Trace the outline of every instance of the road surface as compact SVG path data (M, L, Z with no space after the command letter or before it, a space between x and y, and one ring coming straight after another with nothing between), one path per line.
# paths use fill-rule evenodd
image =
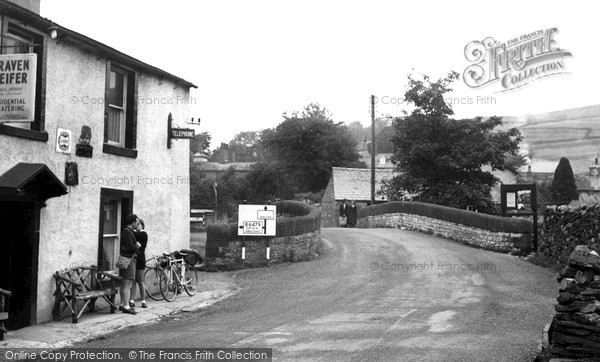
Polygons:
M266 347L273 348L274 360L372 361L461 361L490 360L523 361L532 360L538 350L543 326L551 320L557 290L553 272L512 256L476 249L451 241L417 232L394 229L338 229L322 229L326 247L320 256L312 261L232 272L233 281L243 289L238 294L202 312L184 314L156 324L124 330L108 338L89 342L79 347L213 347L217 348Z

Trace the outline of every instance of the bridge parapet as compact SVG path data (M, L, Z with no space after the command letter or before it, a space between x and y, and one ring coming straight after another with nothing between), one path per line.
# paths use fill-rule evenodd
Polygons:
M532 249L533 227L532 219L502 217L430 204L411 202L392 202L384 204L376 205L359 210L359 218L356 226L363 228L376 228L385 227L403 228L420 231L458 241L488 250L503 252L509 252L518 249L524 252Z

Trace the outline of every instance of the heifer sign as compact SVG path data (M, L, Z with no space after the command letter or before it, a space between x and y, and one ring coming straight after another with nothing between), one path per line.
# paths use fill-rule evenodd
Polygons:
M10 55L0 55L0 122L34 122L35 114L35 100L36 80L37 54L12 54Z

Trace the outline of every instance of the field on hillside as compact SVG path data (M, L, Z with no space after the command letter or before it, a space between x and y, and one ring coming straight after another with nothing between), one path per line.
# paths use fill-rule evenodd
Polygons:
M532 154L533 158L554 161L558 160L562 157L568 158L571 162L574 172L579 174L588 172L588 167L593 159L600 153L600 104L579 108L515 117L503 117L504 128L517 127L524 137L521 149L526 149Z

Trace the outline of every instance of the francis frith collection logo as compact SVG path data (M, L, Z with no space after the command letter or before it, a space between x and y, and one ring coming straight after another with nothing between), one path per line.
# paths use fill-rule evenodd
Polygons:
M557 47L553 36L559 31L556 27L543 30L539 30L519 36L505 42L498 42L493 37L488 37L481 41L473 41L466 45L464 53L467 60L472 63L464 70L463 79L467 86L474 88L478 88L495 83L500 83L503 91L513 90L545 77L566 73L565 68L564 57L573 55L568 51Z

